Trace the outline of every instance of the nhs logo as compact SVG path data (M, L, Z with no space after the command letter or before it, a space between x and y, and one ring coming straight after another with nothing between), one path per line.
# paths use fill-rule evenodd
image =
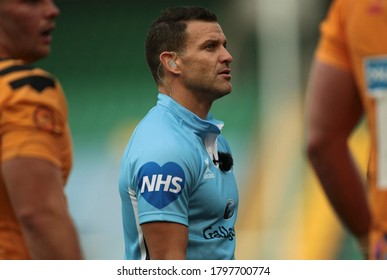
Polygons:
M161 209L165 207L177 199L180 195L185 185L185 175L183 169L177 164L173 162L169 162L161 166L154 162L148 162L141 167L138 174L139 181L138 182L138 189L145 200L156 208Z
M365 71L366 79L366 86L370 95L374 97L381 97L387 95L387 56L385 57L378 57L366 58L364 62Z

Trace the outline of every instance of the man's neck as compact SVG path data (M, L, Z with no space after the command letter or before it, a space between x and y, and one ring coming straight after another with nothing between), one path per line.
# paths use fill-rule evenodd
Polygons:
M202 119L206 119L212 104L213 103L211 103L207 101L199 100L194 94L185 92L177 91L177 90L172 92L166 93L165 89L162 88L164 87L159 87L159 92L163 94L167 95L173 99L178 103Z

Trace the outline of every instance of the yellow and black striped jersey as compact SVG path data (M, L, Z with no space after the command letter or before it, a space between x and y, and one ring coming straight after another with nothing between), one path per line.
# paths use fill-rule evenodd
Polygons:
M49 73L41 69L26 65L21 60L3 59L0 63L0 152L1 162L18 157L27 157L44 159L57 166L62 172L64 183L67 179L72 165L72 145L68 121L66 100L60 83ZM28 259L29 257L21 231L10 204L2 175L0 175L0 259Z

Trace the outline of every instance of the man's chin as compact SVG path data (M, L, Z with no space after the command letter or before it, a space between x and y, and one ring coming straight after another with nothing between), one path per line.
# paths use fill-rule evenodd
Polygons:
M233 88L230 82L229 86L225 89L225 94L223 95L227 95L231 93L232 92L232 88Z

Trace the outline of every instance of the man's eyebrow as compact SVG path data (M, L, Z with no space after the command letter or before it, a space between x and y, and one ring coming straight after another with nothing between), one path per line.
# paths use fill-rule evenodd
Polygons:
M223 45L227 44L227 40L225 38L224 40L219 38L210 38L206 39L200 44L203 45L210 43L222 44Z

